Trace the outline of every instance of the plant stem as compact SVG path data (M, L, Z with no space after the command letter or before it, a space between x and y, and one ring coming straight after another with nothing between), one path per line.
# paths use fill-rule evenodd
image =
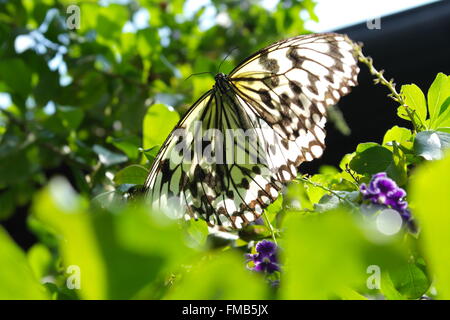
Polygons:
M335 191L329 188L322 185L309 180L309 179L302 177L296 179L299 180L300 180L313 186L316 187L320 188L332 194L338 198L340 200L347 203L348 204L353 208L356 209L357 207L355 204L346 198L340 195Z
M388 88L390 92L389 97L404 107L411 122L416 132L420 130L424 126L423 123L418 124L414 115L414 111L406 103L403 97L396 89L396 85L393 78L389 82L384 76L384 70L378 70L374 67L372 58L364 55L362 51L362 44L358 44L354 43L353 45L354 49L359 61L364 64L369 68L369 72L375 77L374 82L376 84L380 84Z

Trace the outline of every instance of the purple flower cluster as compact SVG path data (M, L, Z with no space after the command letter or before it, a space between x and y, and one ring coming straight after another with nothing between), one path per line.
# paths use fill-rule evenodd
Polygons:
M389 178L385 172L381 172L372 176L372 178L368 186L364 183L360 185L360 190L365 200L370 200L372 203L377 204L386 205L399 212L402 217L405 221L409 221L411 218L411 214L407 207L408 207L408 203L404 199L407 193L403 189L398 187L394 180Z
M269 240L264 240L257 243L256 248L257 253L253 254L247 254L247 262L253 262L254 266L251 270L262 272L272 273L281 270L278 263L277 252L277 245Z

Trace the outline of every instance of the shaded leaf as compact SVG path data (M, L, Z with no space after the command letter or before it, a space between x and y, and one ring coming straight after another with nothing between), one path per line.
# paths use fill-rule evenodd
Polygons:
M414 150L417 155L422 157L427 160L437 160L442 158L444 154L444 150L450 147L450 134L448 133L437 131L422 131L417 134L414 141Z

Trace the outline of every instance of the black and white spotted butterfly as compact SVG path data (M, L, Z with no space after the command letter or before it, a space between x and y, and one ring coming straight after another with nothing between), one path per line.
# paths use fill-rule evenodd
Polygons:
M321 156L324 150L325 128L327 107L336 104L340 97L349 93L351 87L357 85L358 68L351 41L344 35L328 33L299 36L277 42L248 57L228 75L220 73L215 76L215 85L194 104L165 141L156 158L145 183L146 197L154 207L165 211L172 216L207 220L209 225L230 228L239 228L255 220L262 214L262 210L277 198L282 186L297 177L297 168L303 161L310 161Z

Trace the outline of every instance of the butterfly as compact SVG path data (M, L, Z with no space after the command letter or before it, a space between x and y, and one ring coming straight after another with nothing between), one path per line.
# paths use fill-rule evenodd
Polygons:
M164 211L175 218L204 219L209 225L231 229L238 229L259 218L266 207L276 199L286 184L296 178L300 164L321 156L325 147L325 129L327 107L334 105L356 85L359 71L351 40L347 36L334 33L324 33L293 37L267 46L244 60L227 75L220 73L216 74L214 86L194 103L167 138L156 156L144 185L146 197L152 207Z

